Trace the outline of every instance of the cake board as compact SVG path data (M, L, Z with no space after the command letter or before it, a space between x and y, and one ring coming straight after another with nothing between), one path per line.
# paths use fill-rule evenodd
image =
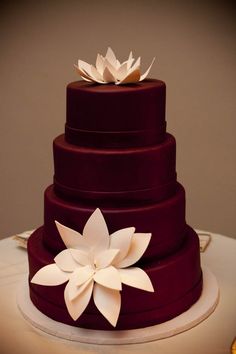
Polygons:
M208 317L215 309L219 300L219 289L217 281L214 275L205 265L203 268L203 290L199 299L191 308L180 315L164 323L144 328L129 330L108 331L87 329L70 326L53 320L41 313L33 304L30 299L27 279L25 279L17 294L17 301L18 307L24 318L33 326L42 331L54 336L69 340L92 344L127 344L142 343L167 338L175 335L190 329L198 324Z

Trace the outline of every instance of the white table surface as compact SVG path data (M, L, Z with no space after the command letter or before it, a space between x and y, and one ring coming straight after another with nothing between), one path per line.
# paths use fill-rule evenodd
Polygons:
M60 354L69 354L73 353L80 354L155 354L159 353L164 354L186 354L226 354L230 353L231 345L236 335L236 240L217 234L212 234L212 240L205 252L201 254L202 262L213 272L217 279L220 289L220 301L214 313L204 321L195 327L185 332L169 338L142 344L116 345L94 345L68 341L48 335L35 329L27 322L23 318L17 307L16 300L16 295L19 288L22 284L22 280L28 272L27 255L26 250L17 246L15 241L11 238L7 238L0 241L0 277L1 281L0 296L0 314L1 318L0 325L0 353L3 354L51 354L55 353Z

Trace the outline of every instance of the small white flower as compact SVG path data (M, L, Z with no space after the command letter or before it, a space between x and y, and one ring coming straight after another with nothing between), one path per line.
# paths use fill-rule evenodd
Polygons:
M149 243L151 237L151 233L135 233L135 228L131 227L119 230L110 235L109 234L106 223L100 209L96 209L87 221L83 231L83 235L57 222L56 224L61 237L64 243L67 248L59 253L54 259L55 263L47 265L39 270L32 279L31 282L40 285L53 286L62 284L68 281L65 287L64 296L65 302L70 316L76 321L84 311L88 304L92 295L96 306L106 319L114 326L116 325L120 311L121 303L120 291L122 290L122 283L136 288L145 290L150 292L154 291L152 284L147 274L141 268L129 266L138 261L145 251Z
M140 70L141 58L139 57L136 62L131 51L128 58L128 59L122 63L119 62L111 48L109 47L105 56L104 57L98 53L95 66L89 64L81 60L78 60L78 65L74 65L79 74L85 81L101 83L101 84L114 83L118 85L121 84L135 83L144 80L147 76L155 59L154 57L151 64L144 74L142 76Z

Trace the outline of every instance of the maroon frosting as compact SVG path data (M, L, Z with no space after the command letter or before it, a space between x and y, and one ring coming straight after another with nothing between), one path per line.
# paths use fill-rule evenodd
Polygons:
M143 200L150 201L159 201L168 198L175 192L176 186L176 180L175 161L176 151L175 140L172 135L166 134L165 140L159 144L146 147L115 149L101 149L87 148L70 144L65 139L64 135L57 137L54 141L53 147L55 172L54 177L54 185L57 192L74 199L93 200L100 202L112 204L115 201L122 201L126 204L130 201L135 200L139 202Z
M137 232L149 233L151 229L152 235L148 249L143 257L149 259L156 257L162 257L172 252L180 247L186 234L185 209L185 193L183 187L178 184L175 194L170 198L158 203L146 204L137 203L136 206L120 206L116 207L115 204L109 207L101 207L101 210L108 226L109 232L112 233L123 228L134 226ZM44 224L43 241L46 247L52 251L57 253L63 250L65 247L55 225L55 220L66 226L82 233L84 225L97 206L100 207L99 202L95 202L91 205L84 204L80 202L67 200L57 196L52 185L45 192L45 203Z
M54 183L46 189L44 203L44 225L34 232L28 244L30 297L35 306L46 315L58 321L75 326L99 329L114 329L99 312L92 301L77 321L73 321L69 315L65 304L63 295L65 284L58 286L44 286L32 284L30 280L41 267L54 262L54 258L65 246L55 225L55 220L81 233L86 222L95 209L99 206L104 216L110 233L126 227L134 226L137 233L153 233L147 249L138 264L149 276L156 292L152 293L126 286L122 288L122 306L116 329L127 329L145 327L166 321L187 310L200 297L202 286L202 278L199 251L199 242L196 234L185 222L185 190L176 180L176 145L174 137L166 133L165 110L166 87L162 81L149 79L139 83L120 86L112 85L101 85L79 81L69 84L67 88L67 109L65 133L56 138L53 143L54 169Z
M202 288L202 275L200 265L200 261L198 237L191 228L187 228L185 240L178 251L167 257L152 262L137 264L148 274L152 282L155 292L153 293L127 286L122 284L121 299L121 310L117 325L115 329L130 329L144 327L154 325L168 320L187 310L200 296ZM95 306L92 298L85 311L76 322L69 315L64 302L64 292L65 284L57 286L45 286L29 283L31 299L38 309L48 316L58 321L74 326L95 329L114 329L100 313ZM30 279L41 268L46 265L54 262L54 256L44 246L42 239L43 228L39 228L31 237L28 244Z
M165 102L166 90L165 83L159 80L150 80L140 83L118 86L113 84L103 85L99 85L82 81L70 83L67 87L67 111L65 131L66 140L70 143L82 146L110 148L133 147L152 145L164 140L166 127L165 116Z

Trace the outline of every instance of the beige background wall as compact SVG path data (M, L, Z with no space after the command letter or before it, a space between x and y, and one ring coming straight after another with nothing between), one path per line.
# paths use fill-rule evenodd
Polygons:
M78 58L94 62L97 52L105 53L107 46L111 45L121 59L125 59L131 48L136 56L142 55L144 69L155 55L157 59L150 76L162 79L167 82L167 111L168 131L174 134L177 140L177 168L179 181L185 186L187 194L187 221L195 227L210 230L236 238L236 166L235 162L236 140L236 107L235 98L236 78L235 15L233 6L227 1L131 1L11 1L1 2L0 73L1 98L0 153L1 164L0 177L0 238L42 225L43 211L43 190L52 182L53 168L52 151L51 147L53 138L63 132L65 119L65 87L68 82L79 79L73 68Z

